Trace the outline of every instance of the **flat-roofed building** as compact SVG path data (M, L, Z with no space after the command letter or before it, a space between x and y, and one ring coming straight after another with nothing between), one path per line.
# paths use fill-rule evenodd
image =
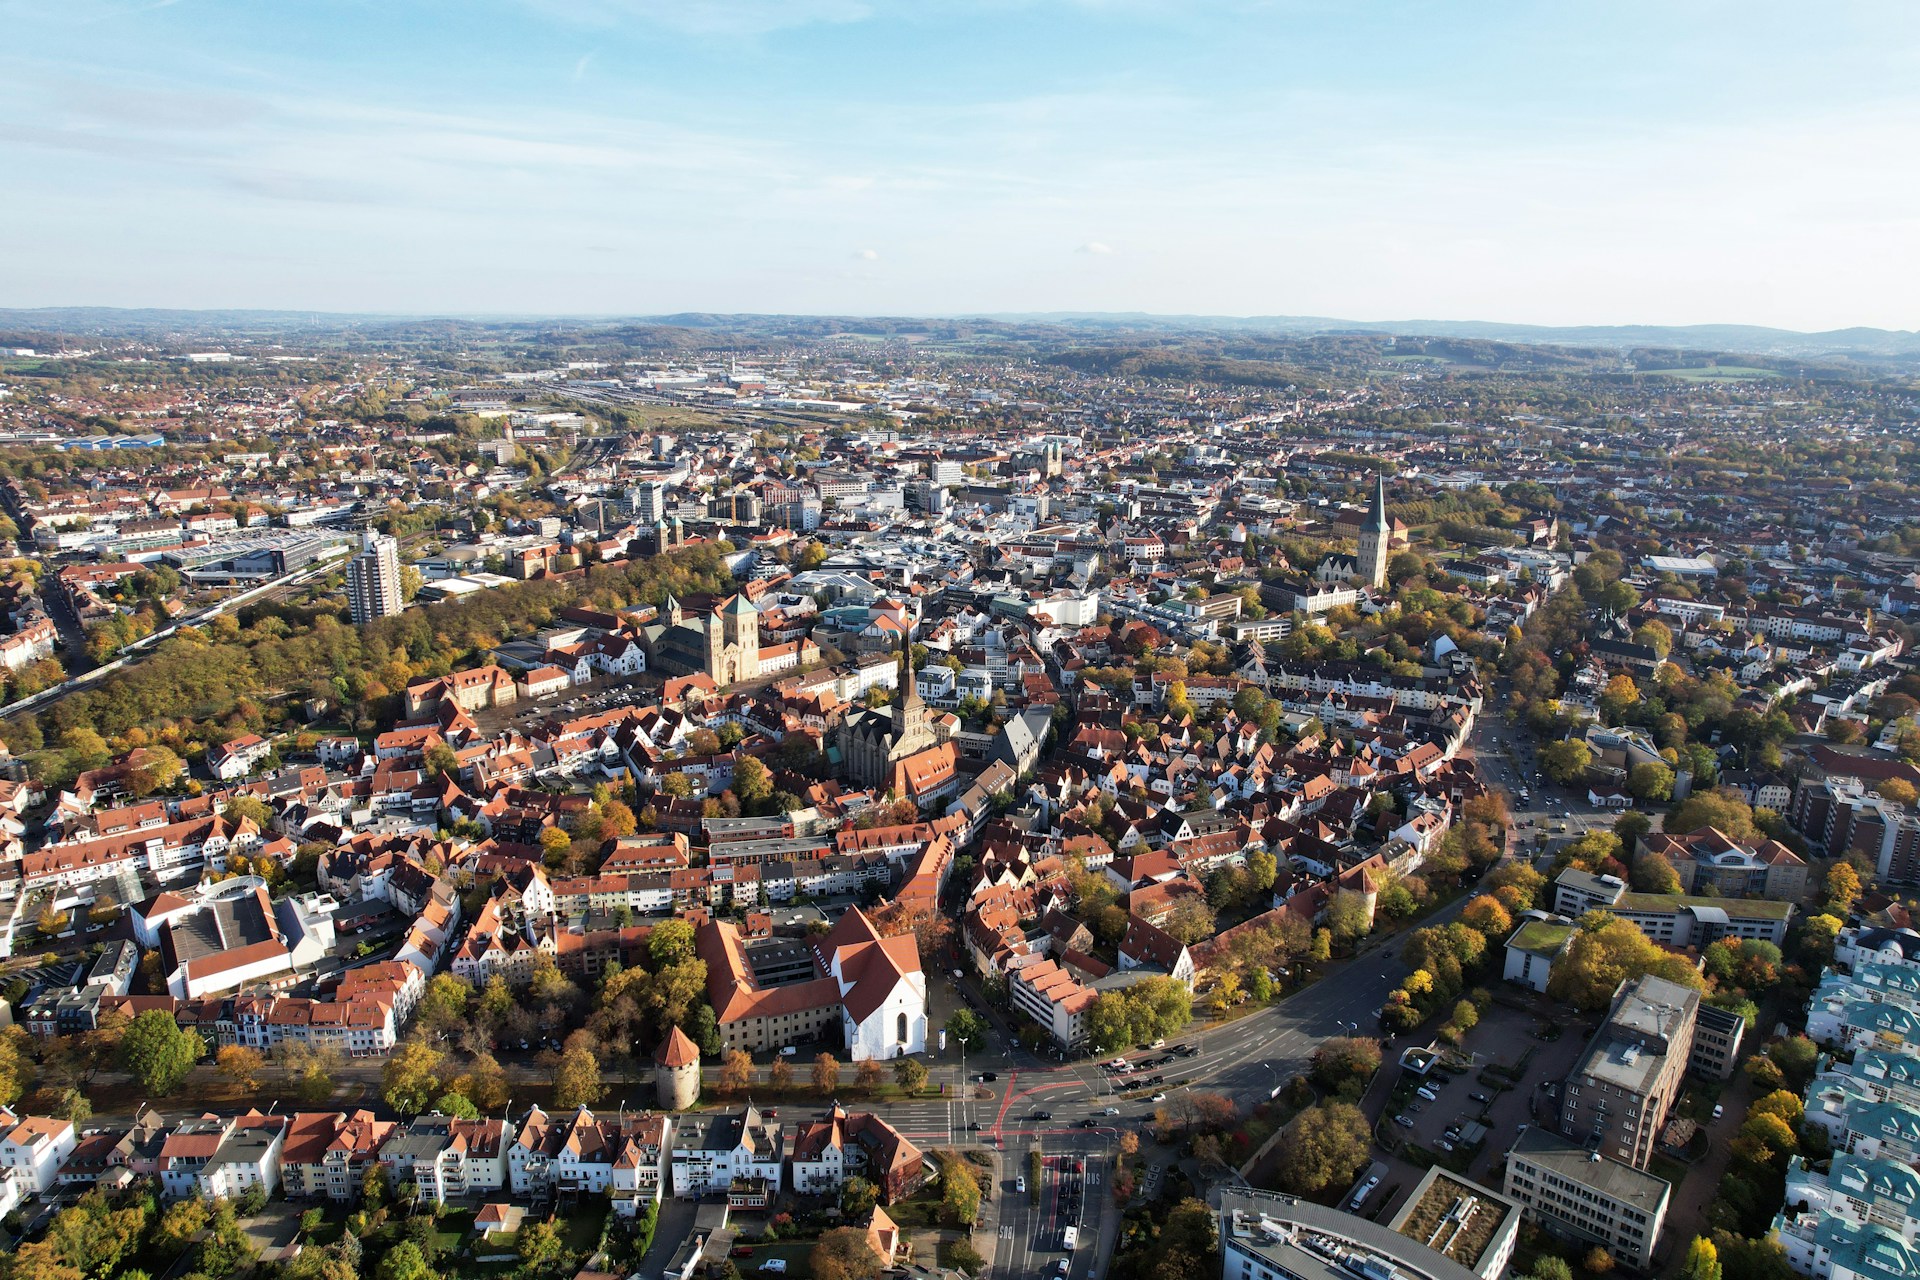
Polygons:
M1223 1280L1353 1280L1357 1277L1419 1276L1424 1280L1489 1280L1486 1276L1385 1225L1293 1197L1264 1192L1234 1190L1221 1193L1219 1229Z
M1703 1079L1722 1080L1729 1079L1737 1065L1746 1027L1745 1019L1737 1013L1702 1002L1698 1010L1688 1069Z
M1485 1280L1496 1280L1503 1275L1515 1249L1524 1208L1516 1200L1434 1165L1388 1224L1393 1230L1471 1269Z
M1561 1132L1604 1155L1644 1169L1679 1090L1689 1062L1700 1000L1697 992L1670 981L1648 975L1622 983L1608 1016L1568 1075L1563 1088L1560 1121Z
M1537 1126L1521 1135L1508 1155L1503 1189L1507 1196L1524 1206L1544 1227L1563 1236L1604 1245L1619 1261L1639 1270L1650 1270L1672 1190L1664 1180L1576 1144Z

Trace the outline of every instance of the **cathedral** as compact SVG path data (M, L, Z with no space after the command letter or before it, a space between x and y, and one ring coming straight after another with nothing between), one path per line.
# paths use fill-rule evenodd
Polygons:
M706 617L689 616L676 598L669 596L663 607L660 620L645 628L645 640L649 653L649 669L671 676L707 674L722 688L760 675L759 612L743 593L725 598Z
M883 788L892 785L899 764L940 744L940 735L916 687L911 664L911 643L903 641L899 657L898 687L892 705L880 710L863 709L849 715L840 727L839 740L843 766L848 777L862 786Z

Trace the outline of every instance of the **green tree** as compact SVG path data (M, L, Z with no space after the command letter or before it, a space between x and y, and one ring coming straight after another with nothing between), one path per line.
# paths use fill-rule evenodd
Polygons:
M903 1088L910 1092L919 1090L925 1085L928 1075L926 1066L916 1057L904 1055L894 1060L894 1071L896 1082Z
M1563 739L1546 745L1539 753L1543 771L1552 779L1562 784L1569 784L1582 780L1592 762L1592 751L1581 739Z
M197 1061L205 1052L205 1044L197 1034L179 1028L171 1014L160 1010L148 1010L135 1017L122 1034L118 1050L119 1062L150 1095L167 1096L183 1083Z
M1335 940L1343 945L1348 945L1366 935L1372 925L1365 896L1357 891L1341 889L1334 894L1328 905L1327 924Z
M381 1260L375 1272L376 1280L438 1280L438 1273L434 1270L417 1244L411 1241L402 1241L389 1250Z
M744 806L758 807L772 796L773 788L771 775L765 765L755 757L743 756L735 764L731 788Z
M1634 766L1628 776L1628 789L1635 798L1645 801L1664 802L1671 798L1675 779L1674 771L1664 763L1644 762Z
M1635 926L1602 910L1586 914L1550 975L1548 995L1588 1010L1606 1009L1622 981L1650 973L1699 991L1705 986L1700 974L1684 958L1661 949Z
M1724 1280L1717 1249L1712 1240L1706 1237L1696 1236L1692 1241L1683 1260L1679 1280Z
M951 1040L963 1040L970 1046L983 1046L990 1029L985 1020L971 1009L961 1005L946 1020L945 1029Z
M860 1175L852 1175L844 1180L841 1190L841 1209L849 1221L859 1221L869 1216L878 1202L878 1190L872 1182Z
M1682 884L1674 867L1661 853L1649 852L1635 860L1631 873L1632 886L1636 891L1650 893L1676 895L1682 893Z
M692 959L695 953L695 929L686 920L670 919L655 924L648 938L648 953L650 962L656 972Z
M559 1225L550 1219L527 1224L520 1231L516 1251L523 1266L532 1274L540 1274L553 1268L565 1254L565 1240Z

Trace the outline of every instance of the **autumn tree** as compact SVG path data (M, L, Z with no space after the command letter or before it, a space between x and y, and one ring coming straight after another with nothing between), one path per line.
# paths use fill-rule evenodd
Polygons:
M808 1255L808 1267L815 1280L874 1280L883 1268L883 1260L871 1248L865 1230L851 1227L839 1227L823 1233Z
M1278 1143L1280 1176L1286 1190L1311 1196L1348 1181L1368 1156L1372 1136L1363 1112L1353 1104L1328 1099L1302 1113L1283 1133Z
M554 1102L557 1107L567 1109L593 1105L604 1092L597 1055L593 1051L591 1034L581 1029L569 1035L555 1068L554 1079Z
M383 1068L381 1096L387 1104L403 1116L413 1116L424 1110L441 1088L437 1072L445 1055L416 1037L402 1042L389 1057Z
M894 1072L896 1081L901 1087L909 1092L916 1092L924 1086L928 1077L927 1067L917 1058L906 1054L894 1060Z
M265 1058L259 1051L247 1046L235 1044L221 1047L216 1054L216 1068L219 1074L234 1084L243 1091L250 1092L257 1087L259 1076L265 1064Z
M1836 862L1828 870L1825 877L1825 912L1843 918L1848 915L1861 892L1862 885L1859 875L1852 866L1844 862Z
M840 1080L840 1064L833 1055L823 1052L816 1056L812 1069L812 1085L816 1092L826 1097L832 1097L837 1094Z
M794 1078L794 1069L788 1056L782 1055L775 1058L769 1069L768 1076L769 1087L777 1091L784 1091L790 1087Z
M728 1054L723 1065L719 1083L721 1090L730 1095L736 1095L745 1091L754 1080L754 1065L750 1054L744 1050L735 1050Z
M1567 1001L1582 1009L1595 1010L1607 1008L1622 981L1649 973L1697 990L1705 985L1699 973L1681 956L1658 948L1638 927L1601 910L1583 916L1561 959L1553 965L1547 993L1554 999Z

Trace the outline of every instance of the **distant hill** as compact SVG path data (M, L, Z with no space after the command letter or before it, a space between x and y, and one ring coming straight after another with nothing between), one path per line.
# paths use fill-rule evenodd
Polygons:
M597 338L652 339L664 346L704 344L693 334L727 332L765 337L816 338L844 332L907 337L1085 341L1096 338L1205 334L1232 338L1411 337L1618 352L1644 350L1748 355L1788 360L1822 359L1881 368L1920 369L1920 332L1859 327L1812 333L1736 324L1587 326L1550 326L1446 320L1360 321L1308 316L1199 316L1117 312L994 313L957 316L856 316L688 313L649 316L421 315L353 314L282 310L193 310L62 307L0 310L0 336L36 334L218 338L349 331L369 335L482 333L554 336L582 342Z

